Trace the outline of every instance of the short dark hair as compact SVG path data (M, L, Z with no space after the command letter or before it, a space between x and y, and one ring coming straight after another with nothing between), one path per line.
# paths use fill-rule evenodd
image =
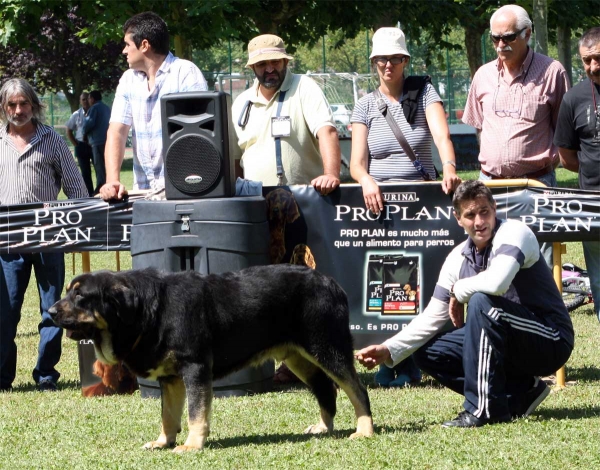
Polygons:
M130 34L133 42L138 49L145 38L156 54L167 55L169 52L169 35L166 23L161 17L154 13L148 11L133 16L127 20L123 27L123 34Z
M90 92L88 96L94 99L94 101L100 101L102 100L102 96L99 90L94 90Z
M588 30L583 34L578 43L578 48L585 47L592 47L596 45L600 44L600 26L594 27Z
M468 180L462 182L455 191L452 202L454 210L460 216L460 209L463 202L467 201L471 201L484 196L493 207L496 204L491 191L482 181L476 180Z

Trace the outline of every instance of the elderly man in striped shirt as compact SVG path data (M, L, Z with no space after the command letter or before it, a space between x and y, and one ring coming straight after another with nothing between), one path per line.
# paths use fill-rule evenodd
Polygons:
M561 100L570 86L565 69L559 62L539 53L535 53L528 45L532 32L532 23L526 11L518 5L506 5L495 11L490 20L490 37L498 55L497 59L482 66L475 74L469 91L463 122L476 128L480 139L479 160L481 164L480 180L523 178L536 179L548 186L556 186L555 168L559 162L558 150L553 141ZM551 265L551 243L541 249L547 264Z
M67 144L53 128L42 123L42 106L35 92L29 83L22 79L10 79L0 89L0 205L18 204L56 200L61 187L68 198L83 198L88 196L88 191ZM64 257L63 253L37 253L33 254L8 254L0 256L0 391L10 391L16 374L17 350L15 339L25 293L28 286L32 268L35 272L40 300L40 310L42 317L39 327L40 338L37 363L33 371L33 377L40 391L55 391L60 374L55 367L60 359L62 330L54 325L47 311L60 298L65 278Z

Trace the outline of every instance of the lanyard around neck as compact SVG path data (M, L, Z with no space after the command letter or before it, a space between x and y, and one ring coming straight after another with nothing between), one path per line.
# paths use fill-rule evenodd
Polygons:
M276 164L277 170L278 184L279 186L283 185L283 175L284 175L282 163L281 144L281 137L275 137ZM285 97L286 91L280 91L278 101L276 113L276 117L279 117L280 115Z

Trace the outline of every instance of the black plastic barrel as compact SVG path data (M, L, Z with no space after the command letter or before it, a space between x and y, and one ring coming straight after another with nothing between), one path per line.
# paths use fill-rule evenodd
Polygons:
M204 274L215 274L243 269L251 266L269 264L269 231L265 198L260 197L151 201L136 201L133 205L133 225L131 231L131 254L134 269L151 267L170 272L192 270ZM236 396L271 391L274 372L274 361L269 361L259 367L248 367L212 383L215 396ZM138 378L142 397L160 398L160 388L158 382Z

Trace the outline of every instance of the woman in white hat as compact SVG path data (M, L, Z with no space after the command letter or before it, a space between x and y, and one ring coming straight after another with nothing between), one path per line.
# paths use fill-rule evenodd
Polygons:
M462 181L456 174L455 155L441 99L429 80L424 77L412 77L405 79L404 72L410 60L410 55L406 48L405 35L399 28L379 28L373 36L373 45L370 59L379 76L380 84L377 90L360 99L355 105L352 117L352 149L350 169L352 177L361 184L367 209L378 215L383 209L383 198L378 183L410 181L421 181L435 178L436 174L431 151L432 137L440 153L443 169L442 189L447 194L453 191ZM422 166L421 172L405 152L381 110L382 104L384 113L389 113L401 131ZM378 93L383 101L377 104Z
M360 99L355 105L352 117L352 150L350 168L352 177L361 184L366 207L375 214L379 214L383 209L384 202L379 183L436 180L436 174L431 151L432 137L439 151L443 166L442 188L446 194L452 191L460 184L460 178L456 175L454 150L441 100L428 77L411 77L405 80L404 71L410 60L410 55L406 48L404 33L398 28L387 28L378 29L373 36L371 61L379 76L380 84L377 90ZM402 387L409 383L421 381L421 373L411 356L392 368L382 365L375 376L376 383L388 387ZM420 164L415 165L399 142L384 113L392 117Z

